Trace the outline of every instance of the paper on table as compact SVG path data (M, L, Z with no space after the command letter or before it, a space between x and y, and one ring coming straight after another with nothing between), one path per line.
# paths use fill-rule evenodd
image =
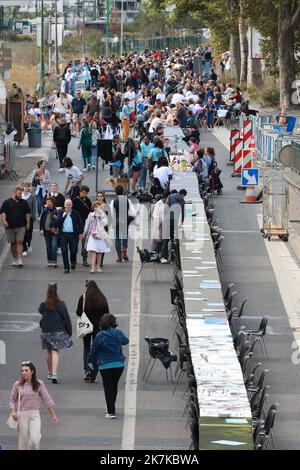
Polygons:
M245 419L233 418L226 419L226 421L228 424L246 424L249 422Z
M184 269L183 274L197 274L197 271L193 271L185 270Z
M227 445L235 446L246 445L246 443L244 442L233 441L225 440L222 440L218 441L210 441L214 444Z
M203 258L199 257L184 257L181 259L186 260L200 260Z
M200 288L203 289L220 289L221 287L221 286L220 282L216 281L202 281L199 285Z
M225 312L225 309L224 309L209 308L205 309L202 309L203 312Z

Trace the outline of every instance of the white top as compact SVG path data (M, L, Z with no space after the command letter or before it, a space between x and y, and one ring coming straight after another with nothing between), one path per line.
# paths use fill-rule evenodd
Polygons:
M67 177L71 180L71 184L72 186L78 183L80 179L80 178L83 174L79 169L79 168L74 165L70 168L65 169L65 173Z
M134 109L135 107L135 102L136 96L135 92L127 91L123 96L124 101L127 97L129 99L129 103L128 104L130 108Z
M162 124L162 120L160 119L161 118L155 117L152 121L149 128L149 132L154 132L157 128L158 126Z
M185 99L184 95L183 95L179 93L174 93L173 98L172 96L171 104L183 103Z
M157 169L157 165L154 169L153 174L154 177L159 179L161 186L163 189L167 189L169 181L169 176L173 175L172 174L172 169L169 167L165 167L165 166L158 168Z
M156 100L160 100L161 102L165 102L166 100L166 95L163 93L158 93L156 96Z

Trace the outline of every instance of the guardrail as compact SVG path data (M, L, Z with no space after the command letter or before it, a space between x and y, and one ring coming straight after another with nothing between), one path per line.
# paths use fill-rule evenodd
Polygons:
M0 176L0 179L9 178L10 178L17 181L18 180L18 176L15 170L15 154L16 144L15 142L12 142L4 144L4 160L2 170L2 172Z

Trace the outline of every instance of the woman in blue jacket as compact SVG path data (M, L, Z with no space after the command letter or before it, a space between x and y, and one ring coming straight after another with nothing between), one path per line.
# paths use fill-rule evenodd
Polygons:
M93 365L96 363L102 377L107 408L105 417L109 419L116 419L115 406L118 390L118 383L124 369L125 363L125 357L122 351L122 345L127 345L129 341L122 331L116 328L118 325L115 316L111 314L104 314L99 322L100 331L97 335L93 343L92 348L88 356L88 363Z

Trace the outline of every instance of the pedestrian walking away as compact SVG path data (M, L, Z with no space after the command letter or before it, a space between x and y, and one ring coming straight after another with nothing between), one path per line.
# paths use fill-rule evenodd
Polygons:
M92 366L95 361L96 361L102 377L107 409L105 417L109 419L116 419L116 412L115 407L118 390L118 383L123 372L125 364L125 357L122 350L122 346L129 343L128 339L121 330L117 328L118 324L114 315L108 313L102 316L99 324L100 330L96 337L91 350L88 356L88 363Z
M80 134L80 141L78 147L78 149L82 148L82 155L84 166L84 170L82 171L86 171L91 169L92 147L92 129L89 125L88 121L84 121L84 126Z
M77 256L78 246L79 239L82 239L83 228L84 228L81 218L77 211L73 210L73 204L71 200L67 199L64 206L66 208L60 212L57 219L54 223L54 226L59 228L59 232L61 248L64 266L64 273L66 274L70 272L70 263L72 271L76 269L76 260ZM70 252L70 262L69 259L69 250Z
M67 156L68 148L68 146L71 140L71 132L68 125L67 124L67 120L64 118L62 118L59 125L54 129L53 136L53 140L56 146L60 167L59 171L63 171L64 170L63 163L64 158Z
M22 199L22 188L18 187L13 192L11 198L4 201L1 207L0 212L2 216L2 222L6 232L7 240L11 245L11 252L13 259L11 266L23 267L22 256L25 231L30 229L30 219L31 215L29 206L26 201Z
M83 339L83 365L85 373L84 378L84 382L95 382L98 371L96 362L93 364L94 368L90 368L87 360L92 344L100 330L99 325L100 320L104 314L109 313L109 309L106 297L97 285L95 281L86 281L86 289L85 294L81 295L78 302L76 313L80 318L84 312L92 324L93 326L93 332L85 335Z
M39 409L41 399L52 417L53 423L58 424L59 419L54 410L54 402L48 392L43 381L37 378L36 368L30 360L21 364L21 377L14 385L11 393L9 406L11 415L14 420L18 422L18 450L39 450L41 437L41 422Z
M69 314L66 306L64 302L58 298L56 283L49 283L46 298L40 305L38 310L42 317L40 321L40 326L42 331L41 336L42 349L47 351L48 380L50 380L53 384L57 384L58 382L57 374L59 362L59 353L61 349L69 348L73 345L72 336L72 326Z
M83 223L85 223L90 213L92 208L92 204L89 198L87 197L90 190L88 186L83 185L80 189L80 193L73 201L73 209L78 212ZM88 260L88 253L85 246L85 240L82 240L82 248L81 253L83 261L83 266L89 267Z

